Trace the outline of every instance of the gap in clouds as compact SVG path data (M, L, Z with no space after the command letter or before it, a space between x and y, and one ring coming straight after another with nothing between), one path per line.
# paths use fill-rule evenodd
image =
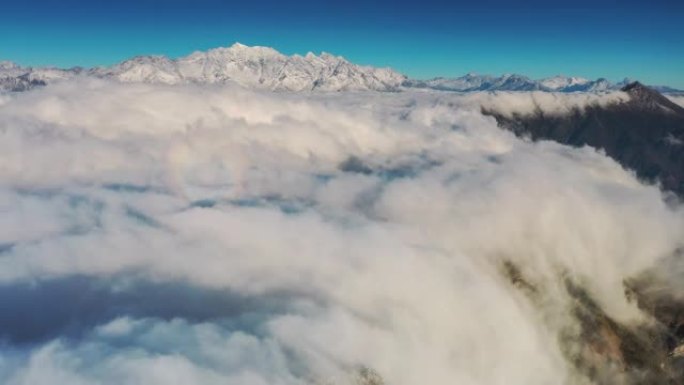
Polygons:
M226 327L258 334L260 325L275 314L288 312L287 305L293 302L294 293L271 293L258 296L247 296L229 291L199 287L182 282L152 282L135 278L135 272L126 272L117 277L104 279L88 276L70 276L38 281L0 285L0 301L3 305L3 311L0 315L0 340L19 345L42 343L57 338L81 339L95 327L118 318L151 318L169 321L178 318L194 323L214 322Z

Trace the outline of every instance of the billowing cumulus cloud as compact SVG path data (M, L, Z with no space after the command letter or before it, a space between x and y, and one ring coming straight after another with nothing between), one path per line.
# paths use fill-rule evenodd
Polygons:
M625 97L621 92L601 96L512 93L462 95L431 92L310 94L260 93L235 88L120 84L83 79L5 98L0 103L0 293L5 309L0 319L5 343L0 351L0 382L11 384L329 384L359 383L371 370L389 384L514 384L591 383L571 362L581 328L569 310L575 300L568 293L568 281L581 286L611 318L630 325L649 320L625 295L624 280L653 268L681 248L684 219L681 210L664 201L657 187L641 184L633 174L591 147L574 149L549 142L530 143L498 128L494 119L480 114L483 107L522 113L540 107L561 112L591 104L616 102Z

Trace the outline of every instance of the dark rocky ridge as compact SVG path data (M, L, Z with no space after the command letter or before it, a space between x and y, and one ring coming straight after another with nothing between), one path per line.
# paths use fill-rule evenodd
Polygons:
M684 198L684 109L656 91L635 81L621 89L631 97L629 101L603 106L588 106L582 111L577 109L568 114L559 115L547 113L541 109L530 115L517 114L509 117L495 111L484 110L483 113L494 116L501 127L513 131L516 135L529 137L533 140L553 140L566 145L577 146L588 145L604 151L624 167L635 171L639 178L649 182L658 182L663 189L674 192Z

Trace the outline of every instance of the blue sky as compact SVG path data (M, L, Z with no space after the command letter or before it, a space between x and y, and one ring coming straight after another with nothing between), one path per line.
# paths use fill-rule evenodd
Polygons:
M244 44L271 46L287 54L325 51L344 56L357 63L392 67L412 77L457 76L470 72L493 74L518 73L539 77L561 74L618 79L630 77L652 84L664 84L684 88L684 2L672 0L633 1L583 0L556 2L533 0L523 1L481 0L474 2L432 0L414 1L340 1L326 4L319 1L292 2L268 0L234 2L215 0L122 0L111 2L88 0L32 0L3 4L3 21L0 25L0 59L11 60L23 65L89 66L110 64L138 54L165 54L173 57L185 55L193 51L228 45L238 41Z

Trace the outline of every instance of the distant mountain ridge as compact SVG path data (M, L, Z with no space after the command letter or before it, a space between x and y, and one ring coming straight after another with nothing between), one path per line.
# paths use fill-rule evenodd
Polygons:
M282 91L395 91L410 88L416 88L463 92L480 91L539 91L562 92L593 92L618 90L630 82L629 80L614 84L605 79L589 80L584 78L559 76L536 80L521 75L511 74L497 76L469 74L456 78L436 78L428 80L411 79L390 68L379 68L354 64L341 57L326 53L288 56L268 47L251 47L236 43L229 47L198 51L184 57L173 59L163 56L138 56L109 67L81 68L66 69L21 67L11 62L0 62L0 91L23 91L80 76L87 76L133 82L172 84L214 84L235 83L248 88ZM666 87L653 87L662 92L679 92L674 89Z
M433 89L447 91L465 92L486 91L535 91L558 92L591 92L616 91L633 82L632 80L627 78L620 82L613 83L604 78L594 80L578 77L568 77L560 75L536 80L523 75L507 74L497 77L489 75L479 75L471 73L457 78L446 78L440 77L428 80L416 80L408 79L403 85L407 87ZM662 86L649 86L661 92L670 93L682 92L673 88Z

